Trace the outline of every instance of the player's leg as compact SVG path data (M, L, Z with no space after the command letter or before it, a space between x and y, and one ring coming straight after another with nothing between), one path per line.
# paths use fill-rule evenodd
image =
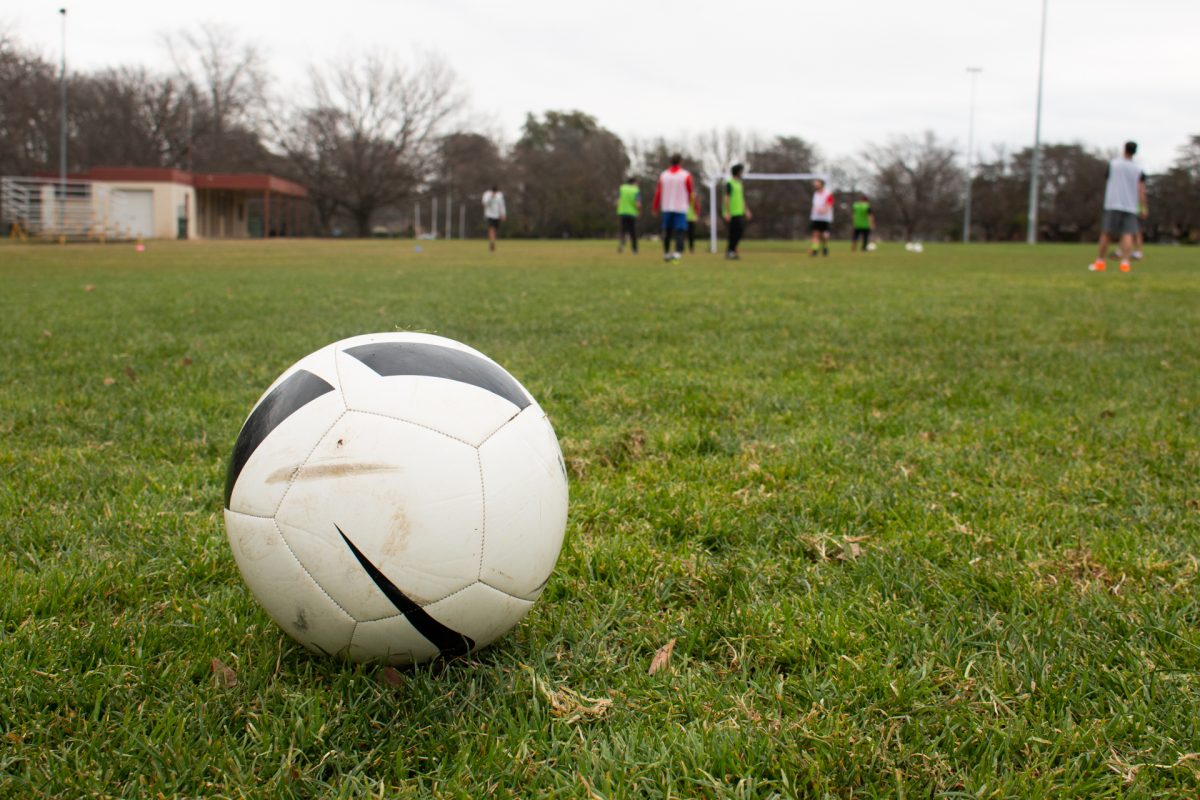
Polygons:
M675 237L675 246L674 255L677 259L681 257L684 249L687 232L687 227L686 214L680 214L676 224Z
M863 230L862 242L863 252L869 252L869 241L871 230L867 228Z
M738 248L744 232L744 216L739 215L730 217L729 226L729 238L727 252L727 257L733 259L738 258Z
M815 221L810 224L811 236L811 251L810 255L814 257L818 255L820 238L820 232L819 227Z
M635 256L638 252L638 241L637 218L633 216L629 216L629 233L631 244L631 249Z
M1123 272L1129 272L1131 268L1130 262L1133 249L1134 239L1139 222L1135 214L1122 214L1122 223L1119 229L1120 237L1119 241L1120 259L1119 269Z
M1112 218L1113 212L1105 210L1102 215L1101 231L1098 243L1098 254L1096 260L1088 266L1088 270L1096 272L1103 272L1106 267L1105 261L1111 240L1110 231L1112 228Z

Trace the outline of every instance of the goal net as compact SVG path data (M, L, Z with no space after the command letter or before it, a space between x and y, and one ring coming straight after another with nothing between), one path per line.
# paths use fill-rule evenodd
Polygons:
M705 178L705 184L709 190L709 202L710 252L714 254L718 252L718 203L720 199L720 190L731 176L727 174L714 177L710 176ZM823 173L751 173L744 173L741 181L805 181L819 179L825 182L826 188L831 190L829 176Z

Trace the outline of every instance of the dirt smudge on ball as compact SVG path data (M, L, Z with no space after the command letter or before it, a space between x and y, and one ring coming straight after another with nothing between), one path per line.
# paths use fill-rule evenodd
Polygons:
M283 482L342 478L373 474L402 471L397 465L365 462L335 462L322 464L310 464L299 467L291 466L278 469L267 477L267 483L283 483Z

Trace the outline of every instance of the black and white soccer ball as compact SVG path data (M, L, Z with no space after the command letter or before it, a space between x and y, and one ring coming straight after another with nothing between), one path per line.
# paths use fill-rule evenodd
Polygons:
M545 412L508 372L478 351L450 339L419 333L380 333L344 339L307 356L283 373L257 402L237 437L228 472L224 513L228 537L243 578L259 602L282 629L311 651L366 661L413 663L472 652L498 639L527 613L544 589L559 556L567 519L567 477L557 439Z

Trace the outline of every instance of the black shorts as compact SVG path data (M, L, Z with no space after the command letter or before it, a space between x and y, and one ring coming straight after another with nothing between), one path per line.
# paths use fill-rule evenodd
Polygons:
M856 242L861 238L864 242L867 242L871 231L870 228L853 228L852 241Z
M831 232L831 222L826 220L810 220L810 232Z
M487 225L489 229L498 229L502 221L498 218L487 217Z

